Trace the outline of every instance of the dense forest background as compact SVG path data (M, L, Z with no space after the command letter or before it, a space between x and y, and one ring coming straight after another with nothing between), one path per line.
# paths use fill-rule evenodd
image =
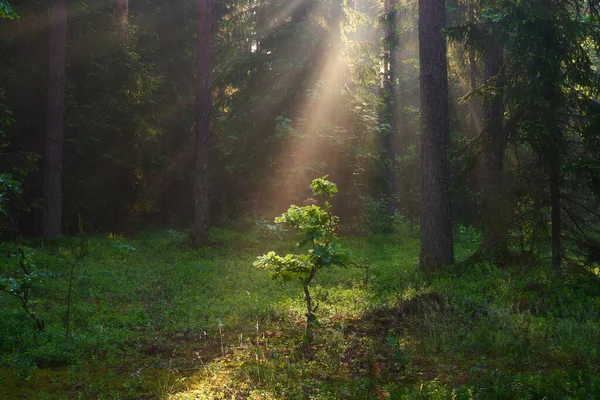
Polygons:
M338 241L338 214L340 239L377 258L401 248L415 257L383 268L360 266L375 277L370 290L388 295L385 281L410 263L414 268L399 274L416 285L411 295L433 302L437 311L454 312L465 306L468 324L491 319L494 311L459 297L438 274L468 273L492 286L525 272L536 275L518 282L531 293L559 293L553 284L571 282L563 297L524 306L520 294L512 298L505 314L529 312L537 317L546 305L553 318L574 318L581 328L600 321L594 312L565 311L567 292L597 299L600 234L600 5L597 0L86 0L0 0L0 234L8 262L0 270L0 288L14 299L42 332L44 320L66 329L66 341L88 324L71 310L73 292L91 308L96 303L91 276L76 278L80 262L101 267L105 259L126 265L135 247L144 248L143 258L131 257L133 265L149 265L164 256L147 242L134 246L125 239L161 231L170 238L163 243L177 262L191 254L222 259L240 251L234 263L246 263L249 253L269 251L264 245L289 240L288 231L270 222L291 204L326 211L330 222L313 221L309 231L321 225L330 241ZM0 365L17 366L17 359L35 363L39 340L57 343L56 331L43 339L17 335L27 323L22 321L0 329L8 339L0 340ZM171 329L170 344L187 335L186 316L170 328L148 324L145 347L158 347L149 336ZM68 283L66 316L54 319L50 310L60 280L47 278L55 273ZM88 245L72 245L101 233L117 244L117 253L88 254ZM312 181L321 176L337 184L338 193L326 204L309 189ZM176 296L170 284L150 279L139 290L126 287L125 280L148 277L123 277L123 293L144 293L146 289ZM221 356L226 354L221 328L222 314L207 310L198 334L218 326ZM37 274L35 253L51 266L65 261L66 271ZM569 357L569 364L597 368L596 353ZM144 297L139 305L149 316L169 313ZM364 398L391 392L367 387ZM379 379L369 358L368 382ZM314 273L303 280L307 301ZM49 285L37 293L33 275ZM47 305L35 311L34 293ZM73 359L60 357L55 365L72 365ZM330 249L315 236L312 257L319 246ZM388 320L380 328L391 332L397 327ZM326 256L310 261L316 272ZM418 301L410 313L423 317ZM306 324L314 317L309 303ZM400 338L382 338L397 346ZM245 234L263 241L255 244Z
M441 187L424 187L428 192L449 193L453 206L425 206L430 211L440 209L456 223L477 226L486 232L487 247L520 246L521 251L544 246L551 235L561 248L588 254L598 250L594 220L598 215L598 100L597 14L594 2L562 2L448 3L444 33L448 38L448 114L420 113L420 73L428 74L419 60L417 4L413 2L284 2L217 3L205 24L194 2L165 3L160 1L71 1L66 6L63 79L51 70L57 46L48 44L55 30L47 1L11 2L19 17L2 21L2 170L22 184L21 195L10 202L22 232L39 235L49 232L42 205L51 203L43 184L51 169L60 172L61 233L70 234L86 231L128 231L152 226L187 227L195 216L196 155L205 150L206 165L204 194L212 225L244 215L264 216L309 196L306 189L313 178L327 174L342 188L336 204L349 229L359 232L386 229L394 218L418 224L423 185L428 182L422 160L448 164L432 176L440 176ZM428 153L421 129L430 125L441 129L440 153ZM444 79L431 85L434 110L445 109ZM207 34L214 49L205 63L196 51ZM198 95L203 68L210 71L208 95ZM202 111L207 114L203 145L196 146ZM53 85L63 86L64 98L52 108ZM60 142L60 155L47 152L54 141ZM50 131L60 132L60 140L51 139ZM425 64L440 68L440 59Z
M358 215L367 198L379 197L370 183L376 180L383 161L380 140L388 128L380 117L384 110L380 55L382 39L380 29L371 29L379 18L377 7L367 4L342 9L341 4L218 4L214 53L211 134L208 144L211 220L216 223L252 210L256 213L303 199L296 191L307 186L313 178L327 173L345 187L345 213ZM196 16L193 1L174 4L131 2L127 27L120 27L115 2L70 2L67 44L63 176L63 233L76 233L82 229L123 231L146 226L186 226L193 218L195 155L194 137ZM22 180L24 188L22 230L35 234L44 234L42 213L44 149L47 123L48 73L50 16L46 2L20 4L12 2L21 18L3 23L3 85L7 152L11 157L6 168ZM414 43L406 43L406 55L411 58L405 107L418 107ZM336 109L314 114L327 97L332 103L335 95ZM312 141L302 155L298 143L304 143L307 136ZM322 72L334 60L339 69ZM417 28L406 21L407 33ZM410 145L408 130L404 146Z

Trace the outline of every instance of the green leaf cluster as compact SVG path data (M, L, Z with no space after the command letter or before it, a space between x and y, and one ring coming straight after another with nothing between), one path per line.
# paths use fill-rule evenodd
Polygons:
M308 257L305 255L288 254L284 257L277 255L273 250L265 255L259 256L256 262L254 262L254 266L271 271L273 279L280 278L287 282L297 276L308 276L310 272L310 267Z
M10 277L0 277L0 290L7 292L15 297L22 298L28 290L34 286L35 282L39 277L39 275L36 271L22 276L18 278Z
M332 214L331 206L328 201L323 201L323 207L316 204L310 204L303 206L291 205L287 211L279 217L275 218L275 223L284 225L297 231L300 235L299 247L310 246L305 254L288 254L282 257L272 251L260 257L254 262L254 266L270 271L274 279L278 278L288 281L294 278L298 278L307 284L312 280L317 270L325 267L336 266L346 266L351 254L348 250L344 249L336 242L339 229L339 217ZM333 197L338 190L336 184L327 180L327 176L312 181L310 186L315 196L326 197Z
M314 194L323 196L332 197L338 192L336 184L327 180L327 176L313 180L310 186Z
M3 0L0 0L0 19L16 19L19 17L18 16L7 2Z
M0 214L6 215L7 213L6 205L7 201L7 196L9 192L13 192L17 194L21 193L20 183L12 178L12 175L8 174L0 174Z

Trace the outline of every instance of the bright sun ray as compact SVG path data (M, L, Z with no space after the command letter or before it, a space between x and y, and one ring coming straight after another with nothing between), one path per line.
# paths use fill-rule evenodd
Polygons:
M321 68L316 72L313 86L309 89L311 93L306 93L304 101L297 109L298 121L302 121L302 140L288 143L281 153L278 170L275 179L280 182L286 182L292 193L308 193L304 180L300 179L296 182L289 182L289 178L293 179L297 176L288 172L304 167L320 158L320 136L324 127L338 124L341 119L341 91L347 63L341 57L342 44L338 37L329 50L325 60L322 64ZM287 192L279 188L273 188L270 198L280 201L289 201ZM327 168L331 170L336 167L339 160L339 154L326 154ZM310 181L318 176L305 176ZM301 197L291 200L302 201Z

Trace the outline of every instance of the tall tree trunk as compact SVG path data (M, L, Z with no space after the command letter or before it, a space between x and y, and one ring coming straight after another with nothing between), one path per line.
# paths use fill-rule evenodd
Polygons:
M552 266L555 271L559 271L561 268L562 259L561 238L561 221L560 198L560 194L559 161L558 150L557 146L553 146L550 150L549 161L550 200L551 206L551 219L552 223L551 236L552 260Z
M398 54L397 49L398 45L397 36L397 0L386 0L385 5L385 13L386 33L384 39L384 56L385 72L383 83L384 97L385 103L384 120L390 127L389 131L385 137L384 148L387 160L385 167L384 175L387 182L388 208L388 214L393 215L395 208L395 204L394 197L397 192L398 187L396 179L397 167L396 158L398 154L398 135L397 84L397 72Z
M64 104L66 73L67 10L67 0L53 0L51 7L49 71L47 121L47 130L44 161L44 234L50 238L56 238L61 234L62 212L62 155L64 120L65 108Z
M561 235L560 183L560 177L561 155L560 151L562 139L560 125L557 117L559 108L558 89L550 78L546 77L543 87L544 98L549 104L545 120L546 124L547 142L543 151L543 156L545 163L545 167L549 183L551 215L551 238L552 266L555 271L560 271L562 260ZM546 39L552 44L554 44L550 39ZM553 74L552 76L556 76L559 74Z
M473 45L469 50L469 73L470 89L473 93L477 87L477 77L478 71L476 57L476 51ZM478 116L478 101L472 100L469 114L470 118L470 125L471 139L475 138L479 135ZM472 30L476 22L475 11L475 4L469 4L469 22L473 25Z
M196 122L195 126L196 146L195 191L195 213L193 231L194 245L199 246L204 244L209 234L209 207L208 184L208 162L209 154L208 150L210 131L210 115L212 104L211 96L212 88L213 39L215 24L215 0L196 0L197 22L196 73Z
M482 245L485 252L500 261L505 260L508 251L507 242L506 208L503 204L504 181L503 177L504 167L503 161L506 144L506 137L503 126L504 103L502 94L501 69L503 60L502 47L495 38L493 32L489 32L484 59L485 67L485 84L492 93L486 94L484 101L484 116L482 137L481 170L481 217L483 224L483 230Z
M560 99L561 93L560 85L557 81L561 74L561 62L558 54L559 44L559 39L553 27L547 21L544 25L543 44L545 49L550 50L550 55L543 58L545 65L541 70L543 74L542 79L542 94L548 105L543 120L545 124L546 132L545 144L542 148L546 171L549 180L551 215L551 234L552 266L555 271L560 271L562 261L560 193L560 171L562 162L561 149L563 143L559 113L564 104ZM548 8L552 7L552 3L544 0L543 4Z
M448 88L446 41L441 31L445 26L445 0L419 0L419 42L420 66L420 94L421 114L420 119L421 151L421 242L420 265L424 270L435 269L453 263L453 245L451 211L451 196L449 188L450 169L447 154L450 142L449 133Z

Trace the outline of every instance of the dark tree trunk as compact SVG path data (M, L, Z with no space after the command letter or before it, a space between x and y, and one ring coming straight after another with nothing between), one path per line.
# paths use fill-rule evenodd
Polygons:
M195 128L196 144L195 191L195 213L193 231L194 245L199 246L204 244L209 234L209 207L208 184L208 162L209 154L208 150L210 131L210 115L212 104L211 96L212 88L213 39L215 23L215 0L196 0L198 26L197 27L196 68L196 124Z
M481 169L481 217L483 225L482 247L485 252L500 261L505 260L508 251L507 243L506 208L503 201L503 193L505 185L503 177L504 167L503 161L506 144L506 137L503 125L504 104L502 94L501 69L503 58L502 46L495 39L491 31L488 38L484 59L485 67L485 84L493 92L486 95L484 101L484 115L482 136Z
M388 214L393 215L396 206L394 198L398 188L396 176L397 170L397 164L396 159L399 150L397 145L399 132L398 131L397 88L397 72L398 54L397 49L398 45L397 40L397 21L396 0L386 0L385 4L386 22L386 34L384 40L384 55L385 73L383 82L384 96L385 102L384 121L389 124L390 129L385 138L384 144L387 161L385 165L384 175L387 182L388 210Z
M453 244L451 214L451 195L449 189L449 180L450 172L447 151L449 147L448 85L447 68L446 41L441 31L445 26L445 0L419 0L419 40L420 66L420 94L421 114L420 118L421 150L421 241L420 267L426 270L435 269L453 263Z
M51 12L49 72L47 122L47 130L44 160L44 234L50 238L56 238L61 234L62 212L62 155L65 106L64 106L66 71L67 8L67 0L52 0Z
M551 234L552 266L555 271L559 271L562 263L560 194L560 172L562 160L561 154L562 138L561 126L559 118L559 112L563 103L560 99L561 91L557 79L561 74L560 58L558 55L559 41L554 30L546 23L544 27L544 33L543 37L545 49L552 49L552 56L544 58L543 62L547 64L542 70L545 75L542 80L543 97L548 102L547 113L544 118L546 130L545 146L542 147L546 171L549 180L551 215ZM548 7L552 6L551 2L545 0L544 4Z
M559 124L557 117L557 97L556 90L553 86L553 82L548 81L545 85L545 98L553 107L554 113L548 113L547 118L547 127L546 132L548 133L547 142L544 151L545 167L549 182L551 217L551 236L552 266L555 271L560 271L562 260L561 235L561 220L560 197L560 167L561 163L560 150L561 134Z
M552 263L553 268L556 272L560 270L562 261L561 236L561 222L560 199L559 159L558 154L558 150L555 145L550 151L549 163L550 193L551 211L552 227L551 231Z
M469 71L470 89L473 93L477 87L477 77L478 71L476 57L476 50L472 48L468 50L469 54ZM469 114L470 118L470 130L472 139L476 138L479 134L478 115L478 101L472 100ZM475 4L469 4L469 22L474 25L476 23L475 12Z

